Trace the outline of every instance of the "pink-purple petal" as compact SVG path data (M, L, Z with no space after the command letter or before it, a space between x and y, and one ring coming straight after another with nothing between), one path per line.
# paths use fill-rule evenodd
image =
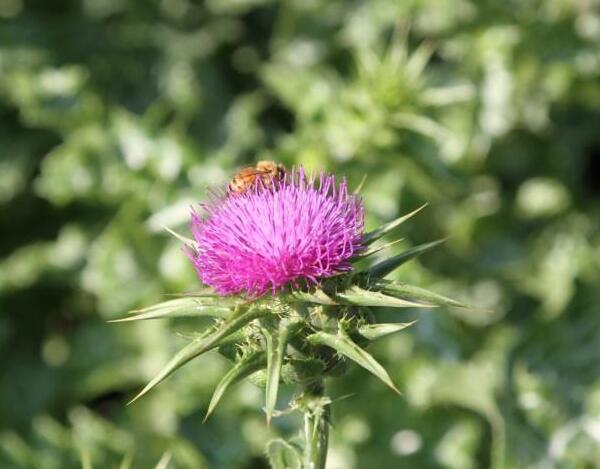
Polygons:
M216 292L223 295L241 293L256 297L268 292L276 293L289 285L297 285L300 279L309 284L351 269L350 258L363 248L362 237L364 218L363 206L359 198L348 193L346 181L336 184L335 176L322 174L316 179L305 175L304 170L294 170L285 180L272 187L257 187L234 197L223 196L202 207L203 214L192 212L191 230L198 245L197 250L187 252L195 267L202 282L214 288Z

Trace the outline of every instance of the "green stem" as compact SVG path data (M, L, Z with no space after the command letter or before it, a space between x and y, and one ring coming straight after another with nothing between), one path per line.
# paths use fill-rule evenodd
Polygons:
M304 397L305 406L304 411L304 434L305 440L303 469L325 469L327 455L329 434L330 408L329 402L324 396L324 386L322 382L319 382L305 390Z

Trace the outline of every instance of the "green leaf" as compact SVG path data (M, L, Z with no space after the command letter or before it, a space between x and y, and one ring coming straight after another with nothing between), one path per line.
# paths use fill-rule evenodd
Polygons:
M435 241L419 245L405 251L397 255L384 260L372 266L364 271L369 277L382 278L386 276L401 265L418 256L430 250L445 241L445 239Z
M179 293L169 294L166 296L179 297L177 298L186 297L195 297L210 298L224 300L225 298L215 292L212 288L208 287L204 287L194 291Z
M382 225L376 229L368 233L367 232L363 238L364 245L368 245L375 241L396 228L409 219L425 208L429 204L424 204L418 208L413 211L394 220L389 222Z
M318 304L325 305L334 305L338 304L321 289L317 288L309 292L296 291L291 293L290 296L291 299L296 300Z
M281 325L271 330L265 327L264 334L266 339L267 357L267 364L266 387L265 391L266 403L265 408L266 412L267 422L270 423L276 403L280 379L281 369L289 336L289 325Z
M220 345L227 337L258 317L268 314L269 310L254 308L245 311L227 320L216 329L210 331L206 334L196 339L178 352L167 364L128 404L131 404L143 396L179 368L194 358Z
M227 372L219 382L216 387L210 402L204 421L206 421L212 413L220 401L228 387L238 382L266 365L267 360L264 352L256 352L241 359Z
M469 305L419 287L398 282L382 280L378 280L371 285L392 296L400 295L404 298L413 299L419 301L424 301L438 305L445 305L466 308L470 308Z
M354 343L346 334L340 331L337 335L335 335L321 331L308 336L307 340L314 345L322 345L332 348L342 355L352 360L373 374L396 392L400 394L399 390L395 386L386 370L367 352Z
M80 453L81 465L82 469L93 469L91 451L87 448L80 448Z
M358 332L364 337L370 340L375 340L382 337L398 332L411 326L417 322L416 320L411 322L401 323L373 324L363 325L358 328Z
M272 469L302 469L301 455L297 449L282 439L276 439L270 441L267 445L266 451L269 462Z
M441 144L450 141L455 141L456 138L452 132L434 120L426 116L412 113L397 113L392 115L389 121L391 125L404 129L410 130L432 139Z
M373 246L358 254L351 259L351 262L359 261L377 253L390 247L404 240L401 238L394 241L386 243L382 245L378 246Z
M188 297L171 300L146 308L139 310L133 311L131 315L126 317L109 321L114 323L141 320L169 318L194 317L213 317L226 318L232 314L232 306L227 306L228 300L216 302L209 298L204 299Z
M129 314L135 314L164 309L175 310L180 309L193 308L199 305L214 305L232 307L237 306L242 304L242 301L236 298L220 298L208 297L186 296L169 300L147 307L130 311Z
M432 304L406 300L387 295L380 292L367 290L361 288L357 286L353 286L345 290L336 294L336 299L342 304L350 304L360 306L369 306L392 307L398 308L417 307L427 307L425 308L436 307Z

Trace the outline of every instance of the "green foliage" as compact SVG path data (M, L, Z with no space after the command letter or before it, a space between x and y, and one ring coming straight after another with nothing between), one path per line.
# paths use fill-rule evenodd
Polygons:
M240 381L251 374L264 368L267 364L267 360L264 352L257 351L240 358L230 370L225 374L216 387L208 407L205 420L210 416L223 396L228 387L235 383ZM277 384L279 383L279 379L277 379Z
M437 309L376 309L373 313L382 324L419 321L405 332L380 339L369 349L405 394L399 398L355 366L331 383L330 396L353 396L333 403L332 467L357 468L596 467L600 395L597 368L600 339L597 312L600 301L599 174L599 17L594 2L546 0L507 3L427 0L351 2L329 1L122 1L62 0L51 2L0 1L0 113L2 117L0 171L0 468L81 468L83 458L94 467L152 467L170 453L169 467L265 468L264 443L297 427L291 416L274 419L269 431L258 408L265 402L251 383L233 386L204 426L200 420L228 366L216 353L197 358L134 405L124 405L198 330L227 315L227 310L176 303L183 309L141 310L130 317L166 315L164 320L106 324L128 312L166 299L161 295L199 289L179 241L164 233L163 225L187 237L188 207L205 199L207 188L224 185L236 167L264 158L336 171L356 186L367 175L363 188L368 231L427 202L429 207L369 247L374 250L401 236L403 240L359 261L365 272L391 253L397 256L419 244L447 236L447 242L369 286L373 292L411 302L445 304ZM327 306L337 302L330 291L314 291L297 299ZM300 372L284 362L281 372L284 383L299 379ZM322 368L321 362L303 362L307 376ZM284 463L294 468L294 455L282 449ZM290 390L283 383L276 394L289 401ZM415 284L436 292L435 296L407 286Z
M294 322L280 324L269 325L265 325L262 330L266 340L267 365L266 370L265 412L269 425L275 409L281 376L281 372L290 336L296 327Z

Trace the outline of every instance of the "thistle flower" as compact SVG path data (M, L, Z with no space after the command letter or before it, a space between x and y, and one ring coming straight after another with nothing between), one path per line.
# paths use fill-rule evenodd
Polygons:
M289 285L297 287L302 284L318 284L320 279L351 270L350 259L362 249L363 207L359 198L348 193L346 181L337 184L334 175L321 174L318 180L306 177L305 170L301 169L269 187L261 183L240 195L225 196L204 207L205 216L193 211L191 228L197 247L187 251L203 283L212 287L219 295L243 293L255 298L270 290L274 295Z
M186 317L213 317L215 322L180 350L137 395L132 402L143 396L175 371L196 357L216 348L234 364L217 385L206 415L211 414L229 387L246 376L265 388L265 410L268 421L277 414L275 409L280 381L297 386L302 391L290 404L291 410L303 412L305 418L303 468L324 469L326 457L330 399L325 395L324 379L344 371L346 362L351 361L363 367L395 391L396 386L387 372L364 348L373 340L404 330L415 322L380 324L371 311L371 307L412 308L429 308L442 305L466 306L453 300L417 287L385 279L387 275L408 261L436 246L440 241L418 245L359 270L354 268L353 262L367 259L396 242L373 246L375 242L393 231L423 208L419 208L368 233L363 233L363 207L359 198L348 193L346 182L336 183L335 176L322 174L318 179L308 178L301 168L282 179L274 179L266 184L259 179L249 190L219 197L204 207L204 214L192 213L192 240L173 233L186 244L186 250L203 282L211 288L137 311L120 321ZM295 448L279 439L268 445L269 458L275 461L284 457L301 458ZM263 295L270 290L275 297Z

